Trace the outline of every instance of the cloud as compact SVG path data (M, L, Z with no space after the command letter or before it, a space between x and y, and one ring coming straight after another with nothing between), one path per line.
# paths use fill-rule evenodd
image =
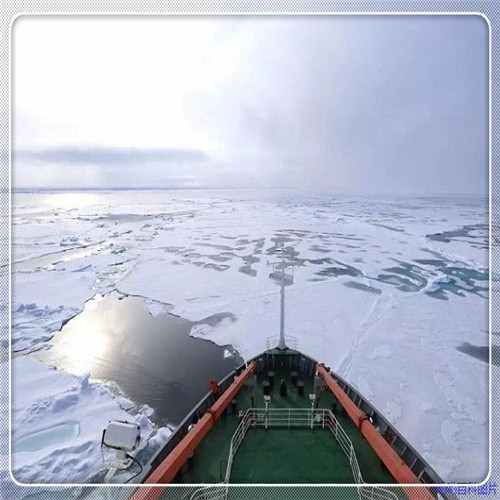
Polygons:
M15 152L15 160L19 160L21 165L31 162L37 162L66 167L86 165L109 166L143 166L153 163L160 163L164 164L173 163L177 164L188 163L206 163L209 158L203 151L195 150L171 149L149 149L127 148L93 147L80 147L79 146L36 150L21 150Z
M146 184L171 186L173 181L196 186L291 187L365 193L486 193L488 165L488 30L484 20L476 16L298 16L294 17L143 18L117 19L30 18L16 23L14 33L14 134L16 181L23 186L38 185L113 186L113 182L135 186L139 179ZM68 164L88 173L79 177L69 173Z

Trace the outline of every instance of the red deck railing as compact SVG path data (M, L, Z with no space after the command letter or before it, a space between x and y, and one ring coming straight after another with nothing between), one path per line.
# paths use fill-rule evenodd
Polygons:
M256 366L255 362L251 362L234 380L232 384L228 387L203 416L184 437L170 453L148 477L145 483L158 484L166 484L172 482L179 471L203 439L214 426L225 410L241 389L246 380L255 372ZM148 488L139 488L134 494L131 500L156 500L161 497L164 490L162 487L152 487Z
M246 380L256 371L256 362L251 362L215 402L169 454L149 476L145 482L152 486L138 488L130 500L159 500L165 490L165 486L160 485L172 482L179 471L186 462L203 439L214 426L225 410L241 389ZM322 364L317 364L317 371L329 389L335 396L346 412L392 475L396 482L401 484L409 500L434 500L434 497L425 486L403 486L407 484L422 484L414 473L372 424L365 413L359 408L354 403Z
M337 399L358 429L368 442L374 451L387 468L393 477L398 483L407 484L422 484L413 472L384 438L371 423L366 414L359 408L354 403L335 380L326 368L322 364L318 364L317 371L327 386ZM434 500L433 496L427 488L423 487L402 487L410 500Z

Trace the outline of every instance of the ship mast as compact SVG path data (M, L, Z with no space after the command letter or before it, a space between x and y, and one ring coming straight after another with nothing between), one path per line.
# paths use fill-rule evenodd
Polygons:
M293 264L285 260L286 252L284 246L284 241L281 239L276 239L276 246L280 253L281 257L280 261L272 263L273 267L273 272L268 276L280 285L280 334L277 349L282 350L288 349L285 338L285 287L293 284ZM291 272L286 272L287 269L291 269Z

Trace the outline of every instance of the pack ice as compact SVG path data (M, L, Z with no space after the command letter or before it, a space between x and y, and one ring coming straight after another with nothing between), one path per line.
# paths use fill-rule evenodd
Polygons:
M42 448L14 453L14 475L28 482L58 480L64 476L81 482L95 473L97 447L103 420L127 413L118 397L101 385L44 367L32 359L35 350L43 348L65 320L82 310L85 301L94 295L117 291L144 297L154 314L169 311L197 322L190 334L233 346L247 359L265 349L267 338L279 332L279 288L269 277L272 263L279 259L284 245L287 262L294 264L294 284L286 289L286 333L298 337L298 349L330 366L360 390L384 414L447 481L482 481L488 470L488 361L469 354L463 346L488 346L488 217L486 200L466 197L398 198L351 197L281 191L176 191L17 193L14 198L14 245L12 325L14 392L13 432L16 438L42 431ZM147 432L154 428L146 415L135 414ZM49 430L57 426L65 442L54 442Z

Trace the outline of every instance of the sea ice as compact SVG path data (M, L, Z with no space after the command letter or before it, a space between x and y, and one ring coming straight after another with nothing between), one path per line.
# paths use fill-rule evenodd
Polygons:
M144 297L153 316L168 311L195 322L191 333L222 345L232 344L246 360L265 349L267 338L279 332L279 287L269 278L273 263L280 260L280 244L284 244L287 260L294 264L294 284L286 289L286 333L298 337L298 349L327 364L354 385L396 425L398 429L447 481L479 481L486 475L488 454L488 364L457 349L464 343L488 346L488 228L486 200L470 198L377 198L306 194L284 191L176 191L16 194L14 198L14 260L13 349L27 351L44 346L65 319L80 311L88 297L117 291ZM41 405L14 421L16 433L30 432L29 418L44 414L44 394L39 385L15 387L16 396ZM75 456L71 446L64 446L57 456L34 455L29 459L34 476L57 477L56 465ZM69 421L81 410L80 423L100 405L98 385L92 385L92 395L83 408L81 394L73 404L63 398L60 418ZM94 448L83 425L82 458L93 456ZM14 456L20 475L27 474L22 452ZM16 358L13 375L33 369ZM88 477L90 464L73 473L79 478ZM119 403L108 395L104 398L112 409ZM45 377L43 370L35 370L35 376ZM52 409L59 390L49 402Z
M102 456L100 446L101 435L109 420L119 419L139 423L141 430L141 448L157 449L168 438L169 430L164 428L158 433L155 426L149 419L152 410L146 406L133 415L130 411L130 402L122 408L123 397L119 398L104 385L91 382L87 377L76 377L46 366L27 356L18 356L13 359L12 438L12 472L17 481L24 483L52 483L85 482L106 468Z

